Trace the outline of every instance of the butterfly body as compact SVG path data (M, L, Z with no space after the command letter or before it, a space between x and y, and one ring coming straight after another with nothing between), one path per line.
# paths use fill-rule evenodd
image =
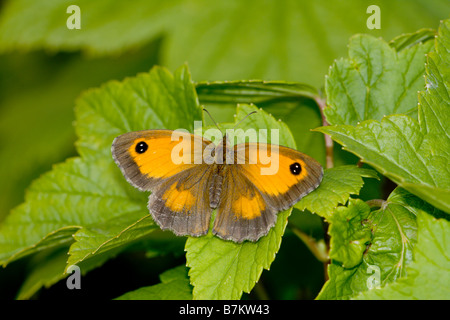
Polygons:
M113 157L124 175L130 183L141 190L153 192L149 197L148 208L155 222L163 229L168 229L179 235L201 236L207 234L210 228L212 212L216 209L216 213L211 232L223 239L241 242L245 240L256 241L274 226L278 212L289 208L307 194L316 189L322 179L323 171L319 163L310 157L293 149L281 146L258 143L244 143L233 146L226 135L217 145L199 136L188 133L181 133L173 139L174 131L166 130L148 130L123 134L115 139L112 146Z

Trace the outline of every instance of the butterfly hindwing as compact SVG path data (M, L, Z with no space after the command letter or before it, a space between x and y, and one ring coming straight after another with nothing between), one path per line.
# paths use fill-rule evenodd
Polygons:
M212 166L199 163L196 167L187 169L177 174L160 184L149 197L148 208L155 222L164 230L168 229L179 235L201 236L208 232L212 210L210 206L208 190L210 179L212 175Z
M271 227L275 224L277 210L266 198L264 194L259 191L248 178L238 171L236 166L231 165L224 168L222 191L216 215L212 232L221 238L227 240L232 240L236 242L241 242L245 240L256 241L262 236L266 234Z

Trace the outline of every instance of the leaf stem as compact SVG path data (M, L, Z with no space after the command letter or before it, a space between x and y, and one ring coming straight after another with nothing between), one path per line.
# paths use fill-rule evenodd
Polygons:
M334 167L333 143L333 141L329 135L325 134L324 134L326 153L326 168L330 168ZM322 125L324 126L328 126L329 124L326 120L324 113L324 109L326 105L326 101L320 97L315 95L314 99L318 106L321 114L322 120Z
M296 227L291 224L289 224L290 229L294 232L294 234L298 236L298 237L308 248L316 258L320 261L324 263L326 263L329 261L328 252L324 241L318 241L312 237L308 235Z

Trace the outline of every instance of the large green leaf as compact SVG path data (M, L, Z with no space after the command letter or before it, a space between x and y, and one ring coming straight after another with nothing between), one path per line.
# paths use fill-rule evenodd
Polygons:
M449 279L450 269L450 241L448 238L450 230L450 224L447 220L441 219L436 219L426 213L422 212L418 214L417 220L418 228L417 243L414 248L414 262L407 266L407 276L399 279L395 282L389 284L382 288L375 288L355 297L357 299L388 299L393 300L406 299L423 300L427 299L450 300L450 283Z
M446 20L441 24L435 44L435 52L429 53L426 68L426 88L419 94L418 122L406 115L395 115L384 117L381 122L371 120L363 122L356 126L342 125L323 127L316 130L330 135L336 141L343 145L345 149L355 154L378 170L383 174L401 186L446 212L450 212L450 153L450 136L448 123L450 122L450 100L449 89L450 69L449 65L450 57L449 41L450 37L450 20Z
M69 30L66 26L66 8L74 2L49 0L45 1L15 0L6 3L0 19L0 44L3 50L20 49L83 50L95 54L108 54L120 52L128 48L136 48L161 35L166 35L163 58L172 69L188 60L200 80L235 79L281 79L321 85L328 66L333 59L344 54L345 43L352 34L364 32L389 39L401 33L414 31L424 27L435 27L435 22L446 17L450 9L448 0L435 0L431 2L378 0L370 3L381 7L382 29L369 30L366 26L368 3L360 1L274 1L269 0L235 1L178 0L166 1L155 1L139 0L130 5L126 2L103 0L92 1L80 0L75 3L81 8L81 30Z
M330 69L325 83L328 107L324 111L327 121L333 125L340 125L344 124L355 125L361 121L370 119L379 120L384 116L392 114L414 111L417 106L417 91L423 88L425 82L423 76L425 69L425 54L429 52L433 45L433 41L421 42L398 52L381 39L366 35L357 35L350 38L349 51L349 58L336 60Z
M124 181L112 162L107 159L101 158L87 162L79 158L76 158L55 166L53 170L47 173L33 183L27 193L26 202L14 210L7 218L0 228L0 262L4 264L28 254L65 243L73 242L73 234L80 228L102 221L116 218L123 215L139 212L141 216L147 214L145 195L136 191Z

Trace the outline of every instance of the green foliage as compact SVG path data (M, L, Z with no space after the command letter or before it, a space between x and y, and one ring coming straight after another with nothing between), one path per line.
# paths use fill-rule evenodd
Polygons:
M172 70L188 60L198 80L245 79L276 79L302 82L322 86L323 76L331 60L344 54L346 40L353 34L367 31L365 14L368 4L361 1L310 2L294 1L249 0L244 2L195 0L148 1L144 0L135 1L132 6L120 1L98 0L94 2L87 0L79 0L75 3L80 7L82 16L81 29L73 32L65 27L66 8L73 3L66 0L48 0L36 2L28 0L16 0L7 2L0 18L0 49L4 51L16 49L82 50L92 55L108 55L139 47L155 38L167 34L164 61ZM387 0L380 0L376 2L382 9L390 26L373 31L375 35L390 39L402 32L411 32L424 27L434 28L437 21L446 17L449 8L447 0L434 0L430 2L394 2Z
M284 247L290 257L298 257L301 251L297 243L285 248L291 236L327 266L327 280L308 296L323 299L450 299L448 238L450 210L449 133L450 111L450 20L442 21L438 33L430 29L400 35L389 42L375 36L386 35L384 29L368 35L356 34L349 39L348 56L334 61L325 80L325 97L319 89L328 63L345 52L339 50L364 21L361 16L343 20L337 17L345 10L365 11L366 4L252 1L244 3L221 1L207 4L202 0L154 2L139 1L132 6L106 1L79 1L83 16L82 29L73 34L58 20L70 2L61 1L34 2L22 0L7 2L0 12L0 51L27 50L82 51L101 58L92 63L77 55L55 78L35 89L43 94L34 95L30 89L21 97L19 88L0 81L0 92L11 92L4 105L19 106L15 112L3 106L0 135L29 130L35 144L21 156L11 139L0 150L2 170L20 171L33 157L41 155L42 165L54 163L74 154L73 139L79 155L67 159L33 181L26 191L25 201L14 209L0 225L0 264L9 269L19 260L27 262L27 275L16 296L19 300L32 298L44 287L50 287L64 279L69 266L79 265L84 275L127 253L145 251L147 259L167 258L171 262L160 275L160 282L115 295L120 300L157 299L241 299L247 293L258 298L272 297L257 282L264 282L269 269L276 279L292 278L292 290L298 290L297 280L308 278L303 274L284 275L285 266L272 268ZM291 208L278 214L276 225L260 241L237 243L223 240L210 234L202 237L176 237L169 232L161 232L148 213L147 205L148 193L140 192L129 185L111 158L111 142L117 136L126 132L147 129L186 129L192 132L195 119L205 121L202 131L210 127L209 119L203 117L202 106L207 107L222 128L230 128L253 110L259 111L240 124L241 129L264 129L279 130L280 144L305 152L324 164L330 156L332 166L325 169L321 185ZM413 2L396 16L397 27L419 21L424 12L446 12L448 2L438 0L432 6ZM161 59L172 67L188 60L195 78L202 81L194 83L186 64L171 72L164 67L155 66L147 73L148 65L155 62L162 31L170 33ZM142 50L150 40L154 42L142 52L152 57L149 63L138 57L127 62L107 58L129 49ZM72 118L66 111L62 117L55 116L60 102L70 108L75 94L89 87L75 101L75 134L67 128ZM88 81L75 80L65 93L62 80L82 72L84 77L92 69L94 74L103 74ZM53 127L32 117L46 109ZM326 145L323 133L354 155ZM6 63L0 60L0 71L7 73L14 58L8 55ZM391 1L379 1L385 13L399 5ZM394 190L382 190L386 177L398 185ZM250 80L208 81L204 79L285 79L276 81ZM43 70L30 70L30 78L47 77ZM416 28L432 25L431 13ZM36 176L39 170L31 168L22 177ZM23 114L32 114L20 126L16 126ZM108 79L119 79L143 70L135 76L110 81L92 89ZM64 150L62 158L53 154L55 148ZM27 21L33 18L37 22L31 30ZM30 137L21 136L16 143L25 143ZM320 47L320 54L311 54L313 47ZM288 294L281 297L298 297L298 293ZM29 63L40 57L35 52ZM129 24L131 14L136 20Z
M447 220L440 219L438 220L424 213L419 213L417 219L418 228L417 243L414 248L414 262L407 266L407 277L401 278L396 282L387 285L383 288L368 291L356 297L356 299L422 299L420 300L440 298L443 299L448 299L450 295L448 276L449 272L450 253L448 237L448 231L450 226Z
M324 112L329 123L333 125L340 125L345 124L354 125L364 120L372 119L379 120L385 115L399 113L409 113L417 108L417 91L423 88L424 82L423 76L424 70L425 54L430 51L434 42L430 41L417 43L398 52L387 43L381 39L365 35L356 35L349 40L349 59L340 59L333 64L325 82L328 107Z
M383 117L382 121L370 120L364 121L355 127L343 122L335 122L335 116L327 114L327 121L339 124L318 129L343 145L345 149L354 153L367 163L373 166L383 174L412 193L422 197L438 208L450 213L450 181L449 160L450 142L449 127L445 124L449 122L449 111L450 106L449 91L449 82L450 76L448 64L450 57L447 40L450 36L450 24L448 20L441 25L435 48L436 52L428 54L426 69L426 88L419 94L418 115L418 121L406 115L394 115ZM356 103L346 102L347 106L351 106L358 110L358 114L367 113L367 104L374 106L376 110L384 110L385 101L370 101L366 99ZM359 80L352 79L343 81L331 71L328 83L349 81L352 87ZM394 104L389 113L399 112L398 108ZM341 87L338 91L347 92L346 88ZM407 50L412 50L421 44L417 44ZM363 120L367 117L361 117L357 120Z
M325 170L322 182L318 188L312 194L312 196L308 195L299 201L294 207L303 210L307 209L327 219L331 217L335 208L340 204L345 204L351 195L358 195L360 190L363 186L363 182L362 177L378 179L377 174L373 170L361 168L354 166L347 165L328 169Z
M371 212L370 207L359 199L350 201L348 207L338 207L332 218L329 233L332 238L330 252L331 263L328 267L330 278L319 295L318 299L346 299L351 298L369 289L368 282L373 273L373 268L377 268L380 272L379 285L384 285L406 274L405 267L412 259L412 249L416 239L416 229L415 208L403 202L397 197L393 198L389 197L380 209Z

